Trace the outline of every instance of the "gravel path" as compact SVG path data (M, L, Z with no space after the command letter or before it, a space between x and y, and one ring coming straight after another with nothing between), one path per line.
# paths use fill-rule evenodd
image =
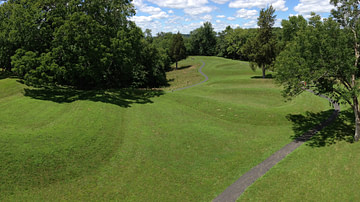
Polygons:
M205 77L205 80L204 80L199 83L189 86L176 89L169 91L167 92L173 92L182 90L194 87L204 83L209 79L207 75L202 72L203 67L205 66L205 62L204 61L200 61L202 62L202 66L199 69L199 73Z
M263 176L266 172L293 151L300 146L315 134L322 129L330 124L334 121L340 112L340 105L329 98L323 95L319 94L317 95L328 100L332 103L334 107L334 111L332 115L326 120L312 129L305 133L303 135L287 145L259 164L243 175L234 183L227 188L227 189L212 201L216 202L231 202L236 201L245 190L259 178ZM315 94L312 90L306 90L314 94Z

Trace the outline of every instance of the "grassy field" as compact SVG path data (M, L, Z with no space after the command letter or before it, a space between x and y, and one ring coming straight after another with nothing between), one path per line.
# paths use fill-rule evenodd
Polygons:
M170 86L167 87L162 90L166 91L169 91L180 88L184 87L189 86L193 84L199 83L204 79L202 75L198 73L198 69L201 65L201 62L197 60L196 61L194 57L189 57L185 60L183 60L179 62L177 71L173 65L171 72L170 70L167 74L167 78L169 81Z
M68 89L33 89L20 84L14 79L0 79L0 86L0 163L0 201L49 201L74 200L91 201L106 200L133 201L210 201L243 174L291 141L299 133L305 128L303 121L309 126L315 124L316 120L311 120L308 111L321 117L326 116L331 108L327 101L309 93L305 93L292 101L284 102L279 87L275 86L271 79L258 79L260 72L252 72L247 63L214 57L193 57L184 62L181 66L198 65L204 60L206 64L203 70L209 77L209 81L200 86L177 92L113 90L109 91L80 91ZM298 158L308 159L317 157L326 162L328 156L331 160L342 159L341 154L356 157L348 151L358 148L357 144L350 144L345 142L331 147L317 147L303 146L288 158L279 164L272 174L258 182L260 187L252 186L243 199L257 198L267 200L273 199L271 192L267 196L258 190L269 188L264 180L269 179L281 185L275 178L285 169L300 169L296 164ZM180 86L195 83L204 79L196 75L196 68L187 67L168 73L180 75L194 79L189 81L183 77L173 77L173 85ZM329 169L325 164L318 168ZM348 149L341 152L335 150L343 148ZM336 154L337 158L331 157L330 154ZM276 192L285 190L281 187ZM291 181L288 176L283 178Z

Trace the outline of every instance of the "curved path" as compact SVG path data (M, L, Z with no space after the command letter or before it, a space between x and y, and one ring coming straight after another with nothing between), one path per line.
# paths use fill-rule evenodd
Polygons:
M262 162L240 177L236 182L231 185L222 193L212 201L216 202L231 202L236 201L245 190L249 186L254 183L257 179L261 177L270 169L290 153L300 146L315 134L322 129L327 126L336 119L340 111L340 107L338 103L323 95L317 94L319 96L328 100L332 103L334 107L334 111L332 115L326 120L312 129L305 133L303 135L287 145ZM314 94L315 94L312 90L306 90Z
M202 62L202 66L200 67L198 71L199 71L199 73L205 77L205 80L204 80L199 83L189 86L176 89L169 91L167 92L173 92L182 90L194 87L204 83L209 79L207 75L202 72L203 67L205 66L205 62L204 61L200 61Z

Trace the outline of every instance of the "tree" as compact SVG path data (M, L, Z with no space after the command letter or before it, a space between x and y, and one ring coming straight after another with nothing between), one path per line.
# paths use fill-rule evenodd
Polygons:
M358 77L360 72L358 62L359 54L359 42L357 38L359 25L359 5L358 1L331 1L331 3L337 6L337 10L332 11L333 18L329 18L322 21L320 16L313 14L308 24L304 30L299 31L291 42L279 56L275 64L277 72L276 81L284 86L284 95L289 96L295 96L303 92L306 87L301 84L304 80L307 83L306 88L310 88L315 92L324 94L341 103L348 103L353 109L355 120L355 133L354 137L355 141L359 141L360 124L358 95L359 97L359 84Z
M276 14L274 16L275 9L271 6L265 10L266 9L261 9L259 18L257 23L259 27L257 35L252 39L247 41L244 48L244 52L249 58L252 69L256 70L255 69L256 66L262 69L263 78L265 78L266 69L270 68L275 60L276 56L276 38L272 30L275 23Z
M0 5L0 65L13 70L27 84L36 86L69 85L81 88L107 88L130 87L157 87L166 83L165 74L165 63L158 50L151 44L152 40L150 29L144 34L136 24L128 19L135 14L135 10L130 0L93 0L89 1L77 0L17 0L6 2Z
M228 54L227 51L228 44L227 44L225 36L226 37L233 29L230 27L232 26L227 26L223 31L218 33L216 49L217 49L217 56L222 57L227 57Z
M248 39L250 38L251 30L247 29L238 28L231 30L225 37L226 45L227 43L227 57L233 59L248 60L248 58L246 54L245 55L243 50L244 48L245 43L246 44Z
M282 31L283 39L285 43L286 43L292 40L296 35L298 31L303 30L305 29L307 25L307 21L305 20L303 16L299 15L300 16L291 16L290 15L289 20L282 20L281 24L283 28Z
M354 111L356 128L354 137L355 141L358 141L360 137L360 120L359 103L358 99L359 93L358 81L359 71L360 46L359 36L360 16L360 10L359 6L360 2L357 0L331 0L332 4L338 8L336 10L332 10L332 14L341 26L345 28L345 30L349 30L352 34L353 53L355 61L353 61L354 64L352 69L353 69L351 76L351 80L348 87L351 91L352 102L349 102Z
M153 39L153 45L158 49L159 53L161 56L161 61L168 72L169 71L171 70L172 59L170 56L170 49L173 37L173 34L170 32L166 33L162 32L159 32Z
M173 37L170 49L170 55L174 62L176 62L176 70L178 67L178 61L187 57L186 53L186 49L184 43L182 35L178 32L177 34L173 35Z
M216 33L213 28L211 23L209 22L205 22L200 28L196 29L190 33L191 37L191 45L192 45L191 49L191 53L197 55L201 55L210 56L215 55L216 41Z

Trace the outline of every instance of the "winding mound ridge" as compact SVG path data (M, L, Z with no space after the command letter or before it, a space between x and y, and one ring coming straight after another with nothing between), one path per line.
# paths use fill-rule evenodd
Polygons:
M172 93L121 90L85 92L66 89L56 89L48 90L30 89L12 79L0 79L0 106L2 110L0 114L0 147L4 152L0 152L0 176L5 176L0 181L0 200L109 200L113 199L125 201L210 201L240 176L291 141L291 136L295 135L290 121L285 117L289 114L303 114L307 111L316 112L331 109L327 102L309 93L301 96L290 102L284 103L280 90L270 79L255 79L259 74L251 71L247 63L214 57L195 57L194 63L206 62L203 71L209 77L208 81L196 87Z

